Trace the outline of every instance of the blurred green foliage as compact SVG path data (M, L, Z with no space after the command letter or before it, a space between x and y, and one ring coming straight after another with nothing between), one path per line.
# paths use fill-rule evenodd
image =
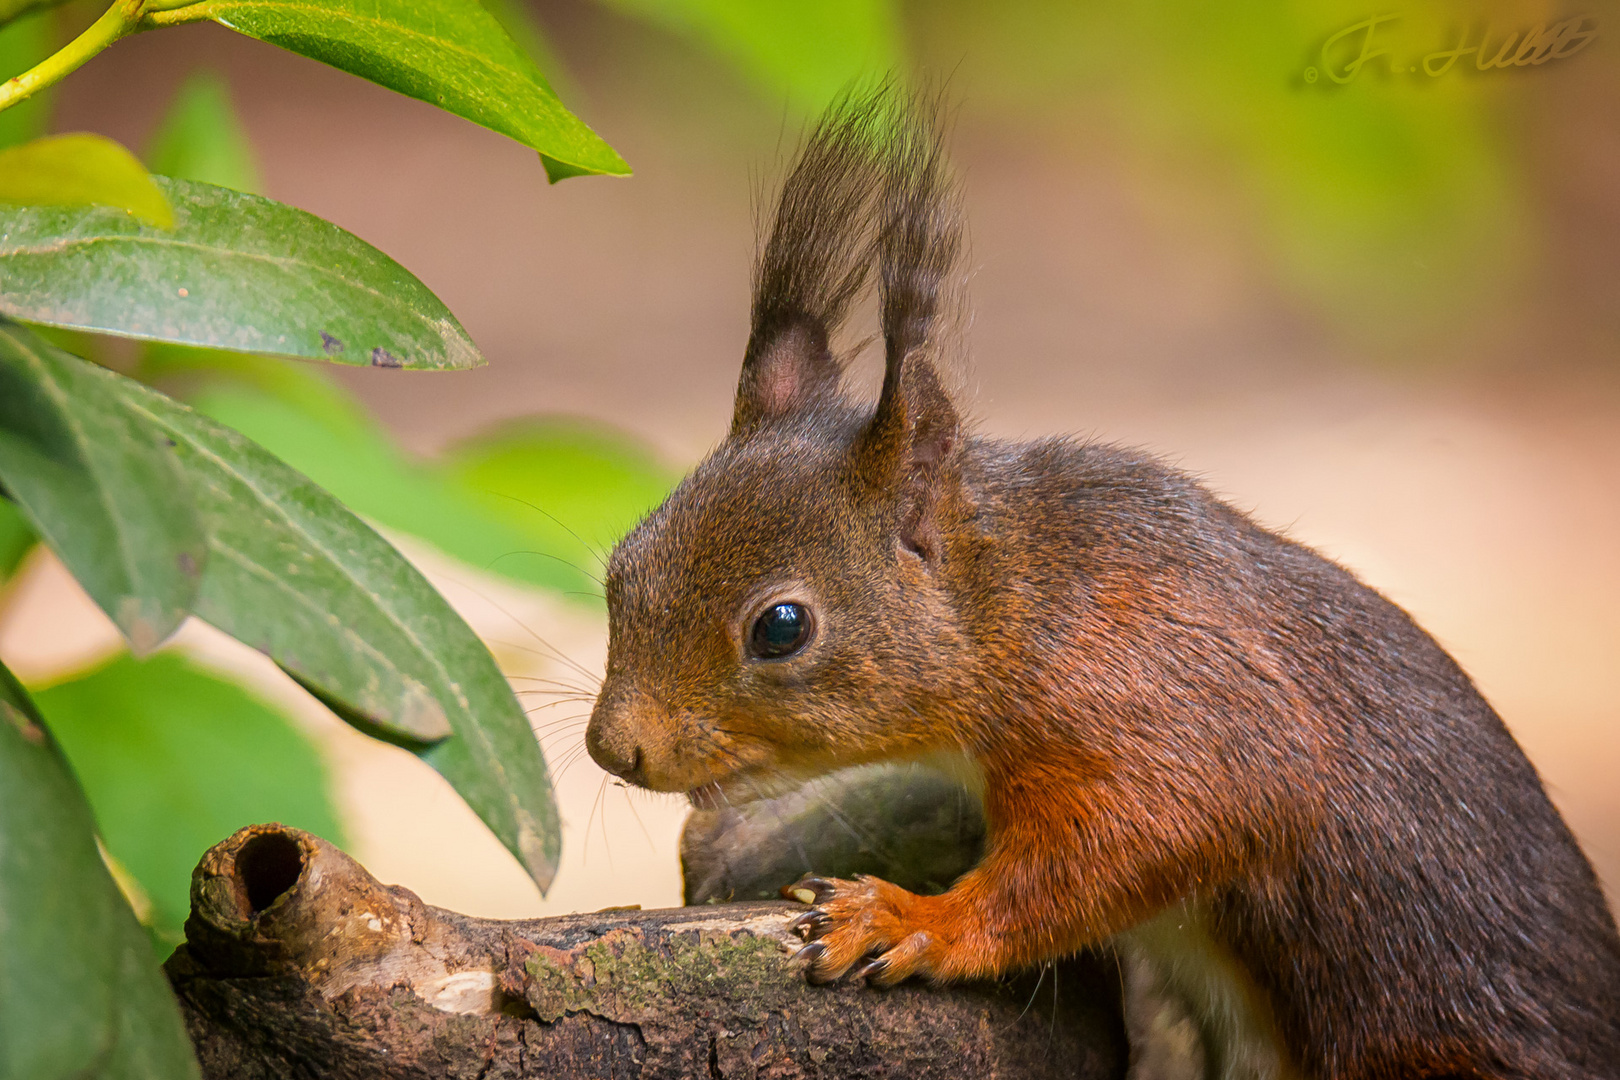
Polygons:
M904 49L898 8L892 0L600 0L606 6L688 36L712 52L724 57L772 95L784 95L798 109L814 112L822 108L853 81L902 69Z
M1542 259L1536 207L1521 153L1524 80L1542 77L1538 69L1480 72L1469 54L1439 78L1422 72L1422 57L1489 34L1494 46L1546 15L1540 6L1414 0L1377 27L1369 51L1389 50L1343 86L1319 73L1354 59L1362 38L1352 32L1322 55L1333 36L1369 18L1352 0L1314 0L1238 6L1140 0L1098 5L1055 0L939 0L924 5L875 0L749 3L744 0L599 0L604 6L678 33L750 77L769 106L785 99L801 116L813 114L853 80L901 71L941 81L1000 137L1084 160L1101 155L1124 172L1149 217L1169 232L1210 232L1268 277L1268 284L1364 354L1420 363L1443 340L1474 328L1520 295Z
M165 194L138 159L118 142L95 134L80 132L38 138L0 150L0 203L73 208L98 206L121 210L147 224L163 230L174 229L174 210Z
M0 586L12 575L37 538L18 508L7 499L0 497Z
M1097 138L1139 165L1147 199L1171 189L1203 223L1222 222L1270 263L1275 283L1358 344L1420 356L1423 341L1489 308L1519 282L1536 255L1522 171L1513 149L1513 125L1501 95L1537 72L1477 72L1470 61L1439 79L1404 70L1428 52L1453 47L1464 27L1481 33L1484 11L1445 0L1415 0L1379 31L1372 48L1390 51L1346 85L1308 75L1331 36L1368 18L1366 8L1340 0L1251 5L1167 4L1136 0L1104 6L1021 0L985 5L956 0L915 12L922 58L944 65L961 58L960 82L1010 126L1063 152L1086 155ZM1534 15L1527 11L1501 17L1496 36Z
M534 560L557 560L584 569L594 582L613 543L666 496L676 477L655 460L647 449L610 428L571 418L526 418L512 421L450 446L438 460L443 474L474 495L490 518L505 522L525 535L530 549L502 556L492 567L511 577L531 581L542 569Z
M356 512L389 529L416 536L464 563L572 596L597 596L600 554L666 493L675 477L646 450L624 435L581 421L557 418L520 420L455 444L434 461L406 453L363 408L320 369L235 354L163 346L150 348L140 376L173 388L196 408L248 436L321 485Z
M259 170L249 139L230 101L228 88L222 78L209 69L199 69L187 77L144 154L151 171L162 175L212 184L251 194L264 194Z
M65 0L0 0L0 24L6 23L20 16L29 13L38 13L55 6L62 4Z
M8 78L28 70L51 54L57 44L51 11L40 11L3 23L0 27L0 78ZM0 112L0 148L28 141L43 134L49 121L52 92L46 91Z
M124 655L96 670L33 692L35 701L85 789L106 849L139 885L152 906L145 919L163 953L183 939L192 869L206 849L247 824L279 820L342 844L342 830L329 796L326 767L315 747L289 720L240 686L166 651L141 662Z

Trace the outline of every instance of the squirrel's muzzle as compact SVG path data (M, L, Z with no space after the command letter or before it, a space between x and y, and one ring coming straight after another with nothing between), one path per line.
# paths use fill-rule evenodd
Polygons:
M622 696L604 691L596 702L585 735L586 748L592 759L604 770L638 786L649 787L649 778L646 773L647 755L644 749L649 739L649 711L658 708L642 701L628 701Z

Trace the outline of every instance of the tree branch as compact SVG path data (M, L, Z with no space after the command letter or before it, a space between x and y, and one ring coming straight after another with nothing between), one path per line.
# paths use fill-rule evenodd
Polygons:
M939 988L911 984L883 992L852 983L808 987L790 954L801 943L784 928L795 906L772 902L601 913L524 921L480 920L426 905L406 888L382 885L351 859L313 835L275 824L244 829L208 852L194 873L188 940L165 966L184 1009L206 1076L239 1078L616 1077L951 1077L1119 1077L1127 1057L1119 1001L1119 971L1110 959L1088 956L1012 980Z

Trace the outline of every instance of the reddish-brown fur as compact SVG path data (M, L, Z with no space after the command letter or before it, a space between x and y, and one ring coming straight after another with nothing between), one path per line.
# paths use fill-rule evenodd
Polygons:
M644 787L752 798L787 780L874 760L960 753L980 771L992 840L983 862L940 897L920 897L878 880L807 882L818 903L802 919L812 975L832 979L857 966L871 983L993 975L1105 941L1175 904L1194 907L1261 996L1290 1068L1311 1077L1620 1077L1620 940L1592 872L1506 728L1452 659L1402 611L1329 560L1261 528L1164 463L1114 447L1056 439L1015 445L967 435L938 372L960 239L952 190L929 123L878 99L837 110L813 136L786 189L757 274L754 319L731 435L613 552L607 585L612 630L607 675L587 736L597 762ZM875 409L845 398L829 343L875 261L888 357L884 387ZM748 655L745 636L762 607L787 599L811 608L818 626L802 653L769 661Z

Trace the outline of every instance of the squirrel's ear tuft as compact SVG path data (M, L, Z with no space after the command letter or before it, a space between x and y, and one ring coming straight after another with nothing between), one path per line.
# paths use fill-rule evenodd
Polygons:
M962 296L960 265L965 244L958 193L944 160L939 99L918 98L897 116L887 154L877 236L880 270L880 305L886 357L885 379L876 412L857 449L859 471L871 484L891 489L900 497L900 543L927 561L936 562L943 550L936 514L945 486L954 474L955 453L961 436L961 420L940 375L939 364L956 344Z
M883 136L887 95L883 88L864 95L848 95L835 104L815 127L785 181L755 267L750 336L738 390L731 434L740 435L764 423L837 398L842 369L830 341L865 285L871 258L873 207L884 185Z

